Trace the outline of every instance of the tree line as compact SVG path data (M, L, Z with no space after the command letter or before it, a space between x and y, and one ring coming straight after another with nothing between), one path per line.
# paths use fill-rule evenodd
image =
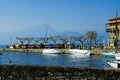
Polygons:
M67 36L66 34L62 35L53 36L45 37L46 38L40 37L36 38L32 37L16 37L16 39L21 43L19 44L24 45L27 41L27 45L28 43L29 45L34 43L34 44L38 45L36 44L42 44L40 43L45 44L58 44L59 43L64 44L65 49L66 47L66 45L69 44L75 44L75 42L79 42L79 48L83 48L85 43L86 43L86 47L90 48L93 47L97 47L98 45L102 45L102 41L103 37L101 36L102 37L98 37L98 33L95 31L87 31L85 36L81 35L79 36L75 36L71 35Z

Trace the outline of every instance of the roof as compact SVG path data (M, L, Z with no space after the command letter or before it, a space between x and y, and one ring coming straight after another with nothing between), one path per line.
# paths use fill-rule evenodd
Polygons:
M109 22L104 25L111 24L115 24L116 22ZM116 21L118 22L116 23L120 23L120 22Z
M113 19L109 19L108 21L113 21L117 19L115 18L111 18ZM116 18L118 19L116 20L120 20L120 16Z

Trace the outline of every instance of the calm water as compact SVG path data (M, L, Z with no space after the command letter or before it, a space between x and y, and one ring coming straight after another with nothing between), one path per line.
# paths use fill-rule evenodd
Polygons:
M8 61L9 59L12 60L12 64L23 65L32 65L47 66L62 66L77 67L91 67L89 66L96 68L108 68L110 67L106 62L104 58L96 56L93 56L90 60L90 57L83 58L76 56L68 54L50 54L48 55L36 53L27 53L11 52L3 52L1 56L0 54L0 64L8 64Z

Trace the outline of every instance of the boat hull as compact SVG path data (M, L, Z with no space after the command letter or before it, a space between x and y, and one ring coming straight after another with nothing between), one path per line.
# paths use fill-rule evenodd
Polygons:
M114 58L117 60L120 60L120 53L110 52L108 53L102 53L102 55L103 57Z
M115 55L116 60L120 60L120 53L116 54Z
M77 55L83 57L89 56L90 55L90 51L86 50L73 49L71 49L67 51L69 52L69 53L73 55Z
M113 52L110 52L106 53L102 53L103 58L104 57L111 58L115 58L115 53Z
M106 62L113 68L120 68L120 61L114 61L112 62Z
M57 54L62 53L61 49L43 49L42 52L44 54Z

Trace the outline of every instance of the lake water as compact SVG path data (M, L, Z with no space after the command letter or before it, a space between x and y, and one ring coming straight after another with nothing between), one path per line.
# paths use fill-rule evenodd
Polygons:
M71 67L86 67L84 68L88 67L87 68L91 66L91 67L96 68L107 68L111 67L106 63L106 60L102 57L96 56L92 56L91 60L90 57L81 58L81 57L73 55L67 54L51 54L47 55L38 53L30 53L14 52L3 52L0 56L0 64L9 64L8 61L10 60L13 62L10 64L23 65L31 65L46 66L56 66Z

